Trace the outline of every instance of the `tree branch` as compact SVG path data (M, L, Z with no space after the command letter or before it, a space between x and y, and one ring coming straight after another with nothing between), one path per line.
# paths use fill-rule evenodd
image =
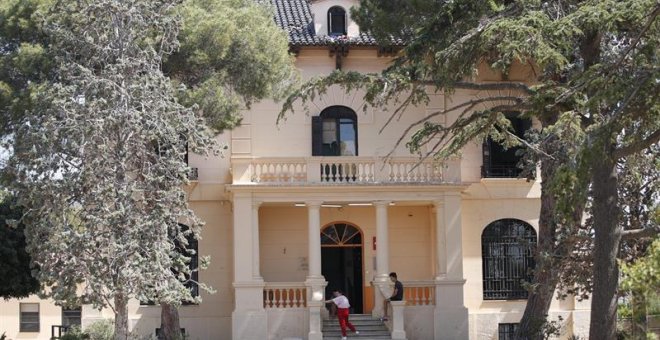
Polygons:
M644 139L620 148L616 149L613 153L614 159L620 159L627 156L641 151L660 141L660 130L657 130Z
M624 230L621 237L625 240L638 239L643 238L647 238L655 236L660 233L660 226L654 226L656 227L651 227L640 229Z
M447 109L437 111L430 114L419 120L412 123L403 131L390 152L386 157L389 157L402 142L413 128L420 125L434 117L451 112L458 109L481 103L507 101L513 102L509 105L501 105L495 106L495 108L512 110L516 108L522 109L527 108L523 102L522 104L522 98L513 96L503 96L499 97L492 97L476 99L461 103ZM466 125L484 112L480 112L478 113L474 113L466 120L460 121L460 118L450 126L444 129L449 130L454 130L458 127L457 124L461 124ZM492 113L492 107L490 110Z
M526 94L533 94L533 92L527 84L519 82L508 82L486 83L479 83L460 81L451 85L451 88L463 89L476 90L516 90L524 92ZM425 85L438 85L430 81L426 81L422 83Z
M651 13L647 22L643 28L635 38L635 39L628 47L621 56L619 60L615 66L608 69L613 70L618 70L625 58L630 52L634 48L635 48L640 41L643 36L648 30L654 22L656 17L660 14L660 4L657 4L653 12Z

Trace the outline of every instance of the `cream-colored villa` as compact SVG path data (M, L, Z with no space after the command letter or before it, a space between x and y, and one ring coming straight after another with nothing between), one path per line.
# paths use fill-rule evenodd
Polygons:
M197 276L217 290L215 294L200 293L204 302L180 307L181 325L190 339L337 339L336 319L330 319L322 300L329 297L331 289L342 289L351 301L353 318L361 334L348 337L374 339L510 339L524 309L527 293L521 284L535 264L530 249L536 242L540 201L540 181L517 180L516 153L490 141L479 141L465 147L460 157L438 164L430 160L421 162L402 146L394 148L403 128L429 114L485 94L474 91L457 91L450 95L431 93L428 105L411 108L379 134L390 112L378 109L362 110L362 93L342 93L338 88L315 100L308 115L301 109L276 125L280 104L262 101L244 114L242 126L217 137L229 147L223 157L207 158L191 155L188 161L199 175L188 188L190 205L206 223L198 249L213 260L209 268ZM378 72L389 64L393 48L380 47L351 20L349 8L358 2L349 0L273 0L276 23L289 33L291 49L296 54L296 64L304 78L326 74L338 68L363 72ZM0 301L0 333L5 332L9 339L50 339L71 324L87 325L102 318L111 318L113 313L84 306L76 310L64 310L48 301L32 297L19 300ZM561 339L574 335L587 337L590 305L571 299L553 301L549 316L563 318ZM160 307L130 302L130 327L135 334L154 334L160 323ZM388 322L380 322L377 317L383 315L383 299L392 293L388 274L395 271L404 285L405 301L391 303ZM495 83L503 78L483 67L476 80ZM512 69L508 80L525 81L531 75L524 67ZM525 120L511 116L518 134L530 126ZM450 124L457 112L432 118L438 123Z

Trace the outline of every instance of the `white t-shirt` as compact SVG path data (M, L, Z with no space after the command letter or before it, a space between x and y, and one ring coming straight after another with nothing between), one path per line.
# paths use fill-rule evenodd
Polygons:
M349 300L344 296L342 295L339 296L332 299L332 301L336 304L338 308L350 308Z

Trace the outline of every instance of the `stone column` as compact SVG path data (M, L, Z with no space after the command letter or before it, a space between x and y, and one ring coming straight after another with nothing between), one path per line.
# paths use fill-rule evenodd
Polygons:
M321 201L306 202L308 210L308 246L309 244L308 253L308 279L312 278L315 279L323 278L321 272L321 251L320 230L321 226L320 219L320 211Z
M388 213L387 209L390 203L389 201L377 201L372 203L375 206L376 214L376 276L374 280L374 308L371 315L379 317L384 315L384 309L383 300L389 296L391 282L389 279L389 250L388 227Z
M443 201L439 200L433 202L435 209L435 218L436 230L435 234L436 240L436 253L435 251L436 259L436 272L435 279L439 280L447 277L447 256L446 229L443 211Z
M305 284L307 288L307 295L309 319L309 327L308 340L321 340L323 336L321 328L321 310L324 304L325 290L326 282L321 272L321 251L320 230L321 226L320 219L320 213L321 201L310 201L305 203L308 209L308 275Z
M464 304L464 288L462 246L461 197L459 192L445 193L443 204L436 203L437 208L438 238L443 238L438 240L439 256L438 272L436 278L436 303L434 311L434 339L468 339L468 311Z
M235 193L233 200L233 251L235 304L232 316L232 339L267 339L267 315L263 306L263 295L264 283L262 279L254 276L255 271L254 264L258 262L258 249L255 253L254 236L254 206L251 193Z
M253 201L252 206L252 252L253 256L252 261L252 270L253 279L263 281L263 279L260 274L260 259L259 226L259 209L261 202L257 201Z

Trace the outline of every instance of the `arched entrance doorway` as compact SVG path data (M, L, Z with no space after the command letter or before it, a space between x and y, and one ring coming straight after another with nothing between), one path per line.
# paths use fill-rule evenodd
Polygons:
M362 232L354 225L344 222L334 222L324 227L321 231L322 259L322 274L328 283L326 287L326 298L330 297L334 289L339 289L343 291L348 298L351 304L351 308L350 312L359 314L363 312L363 239Z

